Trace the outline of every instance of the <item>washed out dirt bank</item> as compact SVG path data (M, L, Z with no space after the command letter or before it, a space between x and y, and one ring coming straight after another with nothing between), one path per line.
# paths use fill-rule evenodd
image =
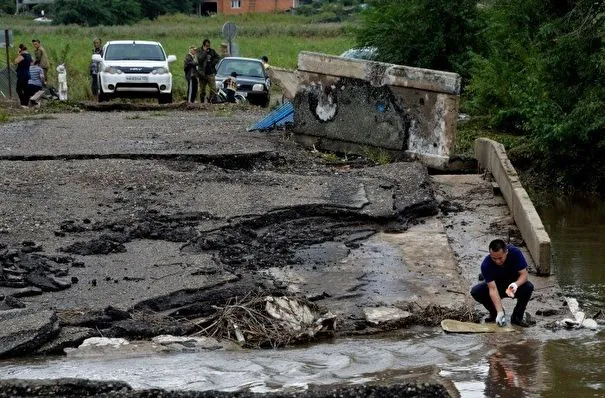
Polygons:
M522 240L507 216L506 206L482 176L431 176L419 163L395 163L381 166L359 156L340 161L307 151L292 142L286 133L249 133L244 130L261 116L256 110L213 109L78 113L30 117L0 125L0 310L4 330L0 334L0 357L60 354L90 337L149 339L159 335L203 336L217 320L233 319L216 315L235 303L243 308L250 298L289 297L312 310L316 320L323 319L304 340L336 335L371 334L418 324L435 326L442 318L477 319L476 308L466 293L478 274L478 265L491 238L504 237L522 246ZM548 315L565 313L556 286L546 277L536 297L539 324L549 323ZM280 341L256 339L251 326L240 343L250 346L275 346ZM233 323L225 322L226 337L237 340Z

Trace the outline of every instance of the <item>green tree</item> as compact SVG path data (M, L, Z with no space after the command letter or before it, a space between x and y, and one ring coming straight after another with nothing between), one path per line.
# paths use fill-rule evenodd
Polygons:
M58 0L54 3L55 23L60 24L75 24L92 26L105 25L131 24L141 19L140 1L136 0L98 0L94 1L84 0Z
M16 8L15 10L16 4L14 0L0 0L0 13L14 14L16 10Z
M193 0L184 0L180 1L172 0L140 0L142 14L144 17L152 20L161 15L176 13L190 13L192 12L197 1Z
M141 3L137 0L106 0L106 5L110 10L113 17L113 21L112 25L130 25L142 19L141 8Z
M112 25L115 20L110 9L106 8L106 1L72 0L56 0L53 7L55 16L54 23L61 24L73 24L94 26L101 25Z
M388 62L405 65L452 71L467 75L467 64L470 59L471 50L479 48L480 40L479 32L482 26L477 13L477 2L473 0L374 0L362 14L362 27L356 31L357 42L362 46L372 46L378 49L379 59Z
M536 163L541 163L541 169L559 173L556 178L565 184L578 185L589 176L595 189L605 192L605 67L605 3L585 0L563 2L555 0L498 0L490 3L482 10L489 24L485 36L488 49L484 56L475 55L471 81L467 88L465 104L468 110L476 114L491 115L492 126L514 130L531 137L535 150L531 155Z
M152 20L157 18L159 16L167 13L169 8L169 2L161 0L141 0L141 10L144 17Z

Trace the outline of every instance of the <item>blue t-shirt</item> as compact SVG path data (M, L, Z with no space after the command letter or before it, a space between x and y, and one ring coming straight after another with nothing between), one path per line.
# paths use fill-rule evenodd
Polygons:
M511 283L517 280L520 271L527 268L527 263L521 251L516 247L512 245L507 245L508 253L505 261L503 265L499 266L494 263L489 255L485 257L481 265L481 272L486 283L493 281L499 282L503 282L507 284Z

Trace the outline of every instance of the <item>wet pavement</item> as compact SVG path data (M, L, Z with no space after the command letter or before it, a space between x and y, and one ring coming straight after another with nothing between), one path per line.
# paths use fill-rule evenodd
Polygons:
M413 233L396 237L398 231L423 227L419 220L439 212L427 171L417 163L401 163L369 167L333 167L312 156L282 136L242 132L248 122L207 113L174 112L169 114L104 113L53 115L48 118L4 124L0 149L4 174L2 196L3 241L8 251L23 251L23 241L30 245L14 264L24 264L38 254L58 281L72 282L69 288L48 288L44 294L20 298L27 307L64 309L83 308L99 309L111 305L126 308L184 289L201 291L226 282L237 285L242 274L253 274L258 282L287 292L326 297L320 304L348 307L345 318L365 306L405 304L401 297L432 296L440 290L443 303L455 303L460 296L441 289L441 280L436 288L419 287L432 278L415 278L423 264L414 259L404 262L398 239L405 239L409 256L428 240L436 244L436 257L447 247L444 232L430 237ZM383 271L370 253L384 250L392 250L392 269ZM87 120L75 122L76 118L103 119L103 125L93 129ZM445 255L445 267L456 268L451 258ZM340 283L330 283L328 275L333 273ZM364 242L378 233L374 243ZM382 298L383 283L388 295ZM175 153L189 158L174 158Z

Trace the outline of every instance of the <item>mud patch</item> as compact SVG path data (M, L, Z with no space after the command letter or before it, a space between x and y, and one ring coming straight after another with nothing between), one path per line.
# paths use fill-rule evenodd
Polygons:
M95 232L100 233L100 237L85 241L80 241L59 249L64 252L82 255L107 254L125 252L126 250L123 244L138 239L163 240L173 242L186 242L198 235L196 228L201 222L217 218L205 213L180 213L172 215L162 215L150 210L139 213L134 220L107 221L92 223L88 220L67 220L61 223L60 228L62 233L72 233Z
M443 201L439 203L439 208L441 211L443 215L447 215L451 213L456 213L464 211L465 209L464 205L458 202L446 200L443 200Z
M433 382L406 383L389 386L378 386L372 385L350 386L338 388L330 388L326 391L320 389L299 393L292 392L288 393L283 392L262 394L247 392L197 391L170 391L159 389L133 390L128 384L118 381L94 381L82 379L34 380L12 380L0 381L0 394L4 396L14 396L47 397L51 396L74 397L93 396L97 397L106 396L128 398L158 397L181 398L193 397L206 398L226 398L230 397L243 398L255 398L262 396L269 398L320 398L339 397L344 398L367 397L382 397L386 398L395 397L401 398L414 397L433 397L438 398L451 396L443 385Z
M279 216L256 220L209 233L194 239L182 249L192 253L213 250L217 252L218 259L232 271L237 272L241 269L255 270L279 267L292 266L302 261L295 256L298 250L329 241L342 242L346 245L353 245L356 240L367 238L367 234L359 234L363 231L373 233L381 227L351 217L321 216L312 216L297 218L288 218L293 216L285 212Z

